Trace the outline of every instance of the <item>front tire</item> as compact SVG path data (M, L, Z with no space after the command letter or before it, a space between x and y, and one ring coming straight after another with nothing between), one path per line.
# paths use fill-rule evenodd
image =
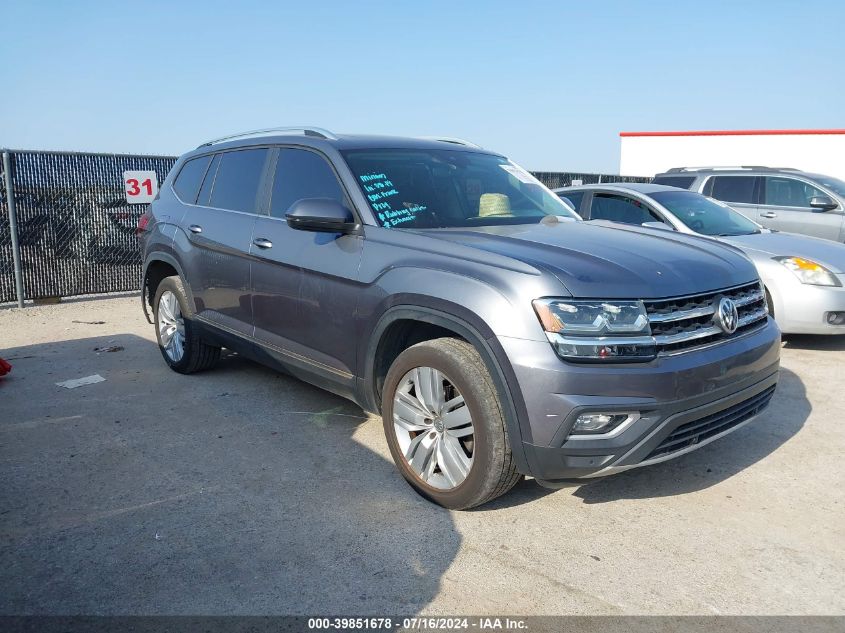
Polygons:
M171 369L179 373L188 374L211 368L219 360L221 349L203 341L190 318L190 312L186 295L181 279L177 276L171 276L162 280L157 287L153 303L157 342L161 353L165 361Z
M393 459L405 479L423 497L450 509L466 509L486 503L510 490L522 477L514 465L501 403L491 377L482 359L473 346L459 339L442 338L420 343L405 350L396 358L385 379L382 410L385 433Z

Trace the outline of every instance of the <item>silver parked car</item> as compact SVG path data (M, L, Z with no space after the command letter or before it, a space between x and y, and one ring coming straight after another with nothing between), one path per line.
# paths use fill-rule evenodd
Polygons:
M652 182L691 190L727 203L742 214L769 229L809 235L845 243L845 181L833 177L786 168L748 167L681 167L656 175Z
M582 217L589 220L604 220L671 230L714 238L739 248L754 262L767 291L770 308L783 333L845 334L845 245L817 238L769 230L750 220L727 205L697 193L663 185L647 184L608 185L557 188L556 193L571 202Z

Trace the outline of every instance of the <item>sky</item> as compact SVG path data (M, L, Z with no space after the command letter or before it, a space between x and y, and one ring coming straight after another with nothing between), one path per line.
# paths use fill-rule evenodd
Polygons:
M800 128L845 128L845 2L812 0L798 2L530 1L377 1L95 2L0 0L0 147L177 155L215 137L256 128L313 124L336 132L461 137L505 154L528 169L619 173L619 131Z

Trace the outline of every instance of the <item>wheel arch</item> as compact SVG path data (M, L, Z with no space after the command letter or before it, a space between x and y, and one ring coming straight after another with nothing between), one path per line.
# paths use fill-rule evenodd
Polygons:
M182 268L176 258L165 252L156 252L151 254L146 258L143 269L141 298L145 313L148 306L152 307L156 289L161 280L174 274L178 275L182 280L189 307L193 314L196 310L193 295Z
M363 360L361 386L365 408L375 412L381 412L381 391L386 373L395 358L408 346L427 340L448 336L464 340L473 346L480 355L492 378L502 403L512 451L518 469L524 473L529 471L523 445L525 435L523 421L527 424L527 410L514 373L504 352L492 331L483 322L468 315L458 315L467 310L461 306L435 307L408 304L391 306L379 319L368 342Z

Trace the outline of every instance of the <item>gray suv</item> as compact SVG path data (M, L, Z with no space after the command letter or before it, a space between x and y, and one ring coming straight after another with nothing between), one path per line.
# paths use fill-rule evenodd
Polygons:
M655 176L653 183L690 189L726 203L747 217L769 229L804 234L845 243L845 181L832 177L786 168L749 167L679 167Z
M549 486L659 462L700 447L749 422L768 404L778 379L779 331L768 314L755 266L733 248L698 237L580 219L534 177L503 156L462 141L340 135L315 128L250 133L207 143L180 157L139 226L143 244L143 305L150 306L163 359L174 371L187 374L212 367L222 346L350 399L382 417L388 445L399 471L420 494L448 508L470 508L502 495L526 474Z

